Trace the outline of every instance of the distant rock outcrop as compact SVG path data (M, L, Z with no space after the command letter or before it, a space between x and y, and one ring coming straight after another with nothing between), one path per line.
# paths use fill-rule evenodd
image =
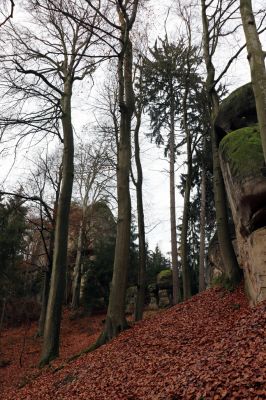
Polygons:
M154 311L172 306L172 271L169 269L164 269L158 273L156 279L156 283L152 283L148 285L147 290L147 297L148 301L146 304L146 308L151 311ZM126 298L126 314L133 314L135 309L136 300L137 294L137 286L132 286L127 289Z
M255 103L251 85L249 84L236 90L222 103L220 112L216 121L216 127L219 143L219 152L223 176L235 226L237 246L239 253L239 263L244 272L246 287L251 300L255 304L266 299L266 179L264 172L264 161L259 130L256 119Z

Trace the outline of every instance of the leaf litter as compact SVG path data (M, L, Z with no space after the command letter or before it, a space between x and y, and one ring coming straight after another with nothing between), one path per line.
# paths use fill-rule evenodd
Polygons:
M266 399L266 301L251 309L248 304L243 287L241 286L232 293L218 288L210 289L184 302L143 321L137 323L109 343L89 354L85 354L69 363L65 363L63 368L55 368L64 362L64 358L74 352L78 343L84 347L89 346L100 331L100 321L93 334L82 337L78 326L69 328L69 332L62 332L62 355L60 359L52 363L52 367L44 369L37 373L36 368L31 371L31 377L22 388L18 389L17 382L10 382L11 376L3 384L3 400L36 400L61 399L112 400L221 400ZM12 364L1 370L11 368Z

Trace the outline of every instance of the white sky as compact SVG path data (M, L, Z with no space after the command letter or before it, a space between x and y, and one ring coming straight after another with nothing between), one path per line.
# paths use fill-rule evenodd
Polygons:
M168 163L163 154L163 148L158 149L154 144L149 142L149 139L142 137L142 158L144 178L144 196L145 218L147 230L147 238L151 251L158 244L164 254L170 252L169 195L169 183L167 171L168 169ZM153 35L152 44L157 35L164 36L164 23L169 5L176 4L176 1L170 0L151 0L154 14L152 18ZM233 64L227 75L226 79L227 83L231 85L230 90L244 83L249 81L249 66L246 58L246 54L244 51L238 62ZM77 107L74 108L73 116L74 126L77 130L81 129L82 125L88 121L87 117L91 106L89 103L90 99L90 90L86 88L80 91L79 96L82 101L76 101ZM27 158L32 158L32 150L24 149L23 155L18 158L5 184L5 188L11 188L13 184L21 175L25 176L28 165ZM7 171L12 163L13 158L8 157L4 158L0 152L0 183L5 180ZM222 51L219 55L217 62L222 67L229 53L233 51L232 48L236 46L236 42L226 43ZM176 27L178 19L174 13L167 18L167 27L169 35L173 38L179 27ZM177 222L182 213L183 198L176 192L176 200ZM200 18L199 23L194 26L195 37L199 37L200 23ZM178 175L175 182L179 183ZM16 22L16 13L14 20ZM33 149L33 153L37 151Z

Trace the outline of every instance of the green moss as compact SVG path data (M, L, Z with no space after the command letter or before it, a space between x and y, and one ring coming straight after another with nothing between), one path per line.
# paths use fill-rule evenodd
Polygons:
M235 288L235 285L224 273L214 278L213 279L211 283L211 287L217 287L222 288L228 291L232 292Z
M172 272L170 269L166 269L159 272L157 276L157 284L159 289L166 289L170 287L171 287L172 283Z
M264 160L259 130L257 125L252 126L239 129L226 135L221 142L219 148L222 157L229 165L231 173L234 179L242 181L249 177L261 175L261 169L264 164Z
M172 276L172 271L170 269L166 269L161 271L160 272L157 276L157 280L159 280L170 279Z

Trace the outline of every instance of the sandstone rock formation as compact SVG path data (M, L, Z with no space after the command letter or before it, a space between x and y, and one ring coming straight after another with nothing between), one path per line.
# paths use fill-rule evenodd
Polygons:
M237 245L239 252L239 262L244 272L246 287L252 303L255 304L266 299L266 184L264 161L259 132L256 122L255 104L250 85L245 85L231 94L222 104L220 113L216 122L217 137L221 140L219 147L220 160L228 198L230 205L235 226Z
M149 284L147 289L148 299L149 299L146 305L146 308L151 311L155 311L162 308L166 308L172 305L172 271L169 269L165 269L158 274L156 278L156 283ZM134 314L135 307L137 294L137 286L132 286L127 289L126 298L126 314Z

